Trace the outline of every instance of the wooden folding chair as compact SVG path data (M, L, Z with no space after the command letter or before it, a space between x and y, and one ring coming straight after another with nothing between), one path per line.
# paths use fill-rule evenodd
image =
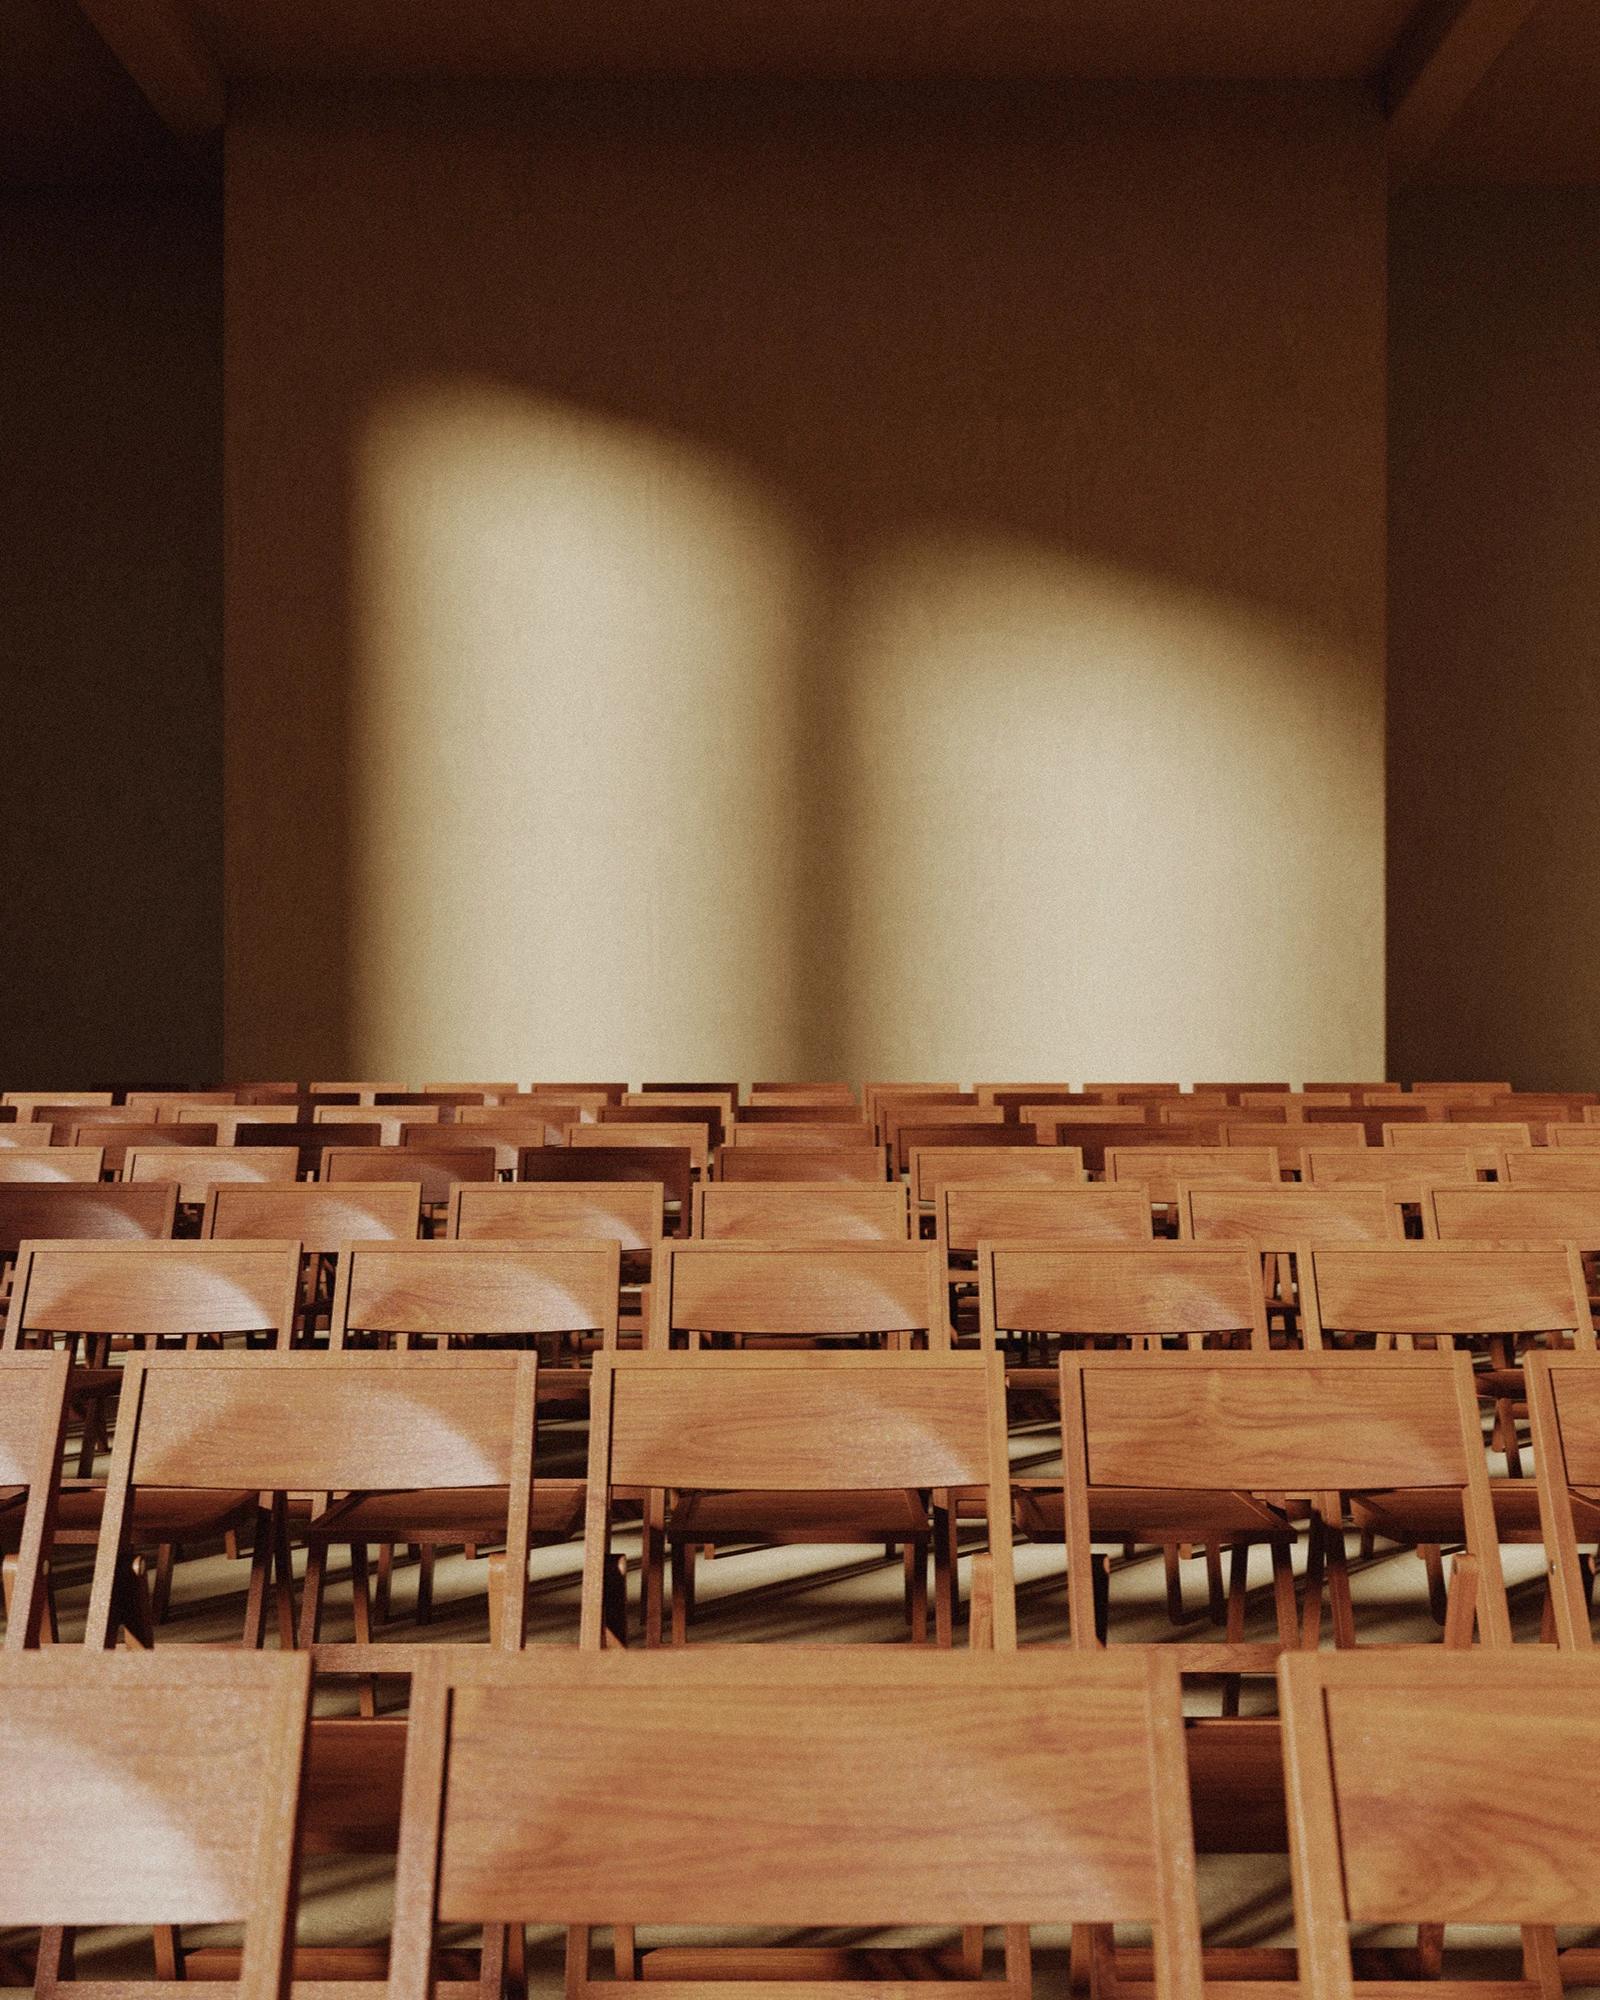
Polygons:
M1165 1133L1160 1143L1105 1146L1105 1179L1112 1183L1127 1179L1146 1183L1153 1206L1170 1207L1176 1205L1178 1183L1205 1180L1276 1185L1281 1181L1278 1150L1273 1146L1215 1146L1198 1144L1169 1151Z
M40 1927L36 1993L67 1991L95 2000L129 1993L128 1982L74 1978L72 1929L90 1926L243 1923L243 1960L236 1989L241 2000L285 2000L292 1951L300 1784L311 1697L310 1662L290 1655L97 1653L54 1646L40 1652L0 1654L0 1764L7 1776L5 1868L0 1869L0 1925Z
M30 1122L0 1123L0 1150L8 1151L19 1150L35 1151L51 1148L54 1136L52 1127Z
M595 1122L602 1129L643 1125L665 1130L669 1136L682 1128L700 1131L708 1151L724 1141L726 1121L719 1103L686 1104L658 1099L647 1099L641 1102L599 1107Z
M985 1351L997 1351L1004 1339L1015 1363L1051 1361L1049 1342L1112 1341L1153 1348L1173 1343L1191 1347L1217 1342L1267 1351L1267 1325L1260 1260L1246 1244L1148 1242L1122 1245L985 1241L978 1245L977 1266L980 1302L980 1341Z
M1175 1354L1064 1353L1060 1363L1067 1575L1072 1644L1089 1647L1107 1642L1107 1573L1094 1544L1157 1541L1145 1520L1167 1527L1159 1496L1212 1493L1255 1506L1278 1530L1266 1535L1273 1553L1275 1642L1246 1641L1243 1556L1234 1556L1225 1641L1183 1643L1185 1671L1229 1676L1268 1672L1284 1648L1319 1643L1326 1591L1336 1646L1357 1643L1344 1540L1347 1511L1355 1498L1381 1503L1389 1492L1448 1493L1461 1520L1469 1563L1453 1563L1444 1629L1447 1643L1467 1643L1474 1621L1484 1642L1509 1646L1511 1636L1496 1524L1469 1360L1458 1353L1311 1353ZM1308 1563L1298 1605L1288 1540L1295 1526L1284 1495L1308 1505Z
M792 1099L787 1096L762 1096L739 1108L735 1124L750 1130L762 1125L782 1125L841 1124L853 1129L857 1125L866 1125L868 1143L875 1143L875 1134L869 1122L858 1116L854 1099L834 1097Z
M1582 1150L1600 1145L1600 1117L1595 1116L1600 1107L1584 1107L1581 1123L1553 1127L1548 1142L1553 1148Z
M505 1559L490 1572L492 1642L514 1648L522 1645L533 1503L536 1355L494 1353L359 1352L346 1349L337 1362L304 1353L201 1355L139 1354L128 1362L92 1584L85 1644L109 1648L124 1624L122 1577L137 1498L171 1489L227 1495L244 1486L258 1512L242 1644L259 1648L265 1635L273 1570L277 1570L280 1642L295 1641L289 1618L289 1495L311 1493L323 1498L299 1531L309 1551L297 1640L326 1672L411 1672L417 1648L373 1639L365 1552L373 1543L476 1547L505 1542ZM327 1550L349 1546L355 1604L355 1642L319 1643ZM581 1496L568 1493L548 1525L556 1539L569 1539L581 1518ZM432 1605L419 1600L419 1622L426 1622Z
M1185 1241L1249 1241L1261 1256L1270 1323L1276 1318L1287 1338L1298 1337L1298 1300L1294 1256L1301 1243L1366 1243L1405 1240L1404 1203L1382 1187L1293 1185L1249 1187L1179 1181L1177 1206L1178 1236Z
M685 1643L694 1594L694 1558L699 1549L752 1544L861 1544L904 1550L907 1619L914 1641L926 1637L928 1556L933 1553L936 1640L950 1645L955 1617L955 1524L950 1489L974 1489L982 1494L993 1583L977 1627L998 1647L1015 1647L1015 1615L1003 1377L994 1358L949 1353L685 1353L656 1348L644 1353L597 1358L592 1388L582 1645L598 1646L612 1600L611 1522L617 1489L645 1489L644 1612L647 1641L661 1641L664 1566L671 1559L672 1640Z
M1034 1184L1007 1180L992 1185L947 1181L937 1187L934 1208L935 1238L950 1288L951 1325L956 1332L969 1336L977 1331L976 1266L981 1242L1139 1243L1152 1240L1152 1212L1147 1189L1139 1184Z
M736 1145L719 1147L714 1162L714 1177L720 1181L840 1182L883 1183L888 1177L888 1149L880 1145L847 1143L842 1145L815 1146L805 1143L797 1145ZM797 1128L785 1127L780 1129L789 1135Z
M104 1172L114 1177L122 1177L126 1153L130 1148L155 1149L215 1145L216 1131L214 1126L196 1123L180 1126L169 1122L129 1123L103 1124L98 1122L76 1123L68 1131L66 1143L75 1147L84 1146L99 1147L103 1150Z
M213 1126L218 1147L230 1148L235 1144L237 1132L244 1125L274 1124L296 1126L301 1118L300 1108L294 1103L242 1103L232 1107L177 1106L169 1122L182 1126L195 1123Z
M496 1183L498 1170L497 1154L493 1146L462 1143L452 1147L425 1147L383 1146L372 1148L329 1148L323 1153L318 1183L417 1182L420 1186L424 1225L433 1229L443 1222L454 1186L461 1183Z
M1593 1805L1593 1772L1600 1753L1600 1673L1593 1660L1536 1649L1433 1654L1285 1655L1278 1668L1300 1990L1310 2000L1346 2000L1366 1992L1394 1994L1395 1985L1356 1978L1350 1930L1416 1923L1436 1939L1426 1989L1446 2000L1560 2000L1564 1987L1593 1983L1596 1955L1592 1948L1557 1954L1556 1926L1594 1924L1600 1856ZM1439 1978L1438 1949L1448 1925L1519 1927L1522 1935L1522 1979Z
M38 1645L49 1621L50 1636L54 1635L44 1568L54 1533L68 1410L69 1357L62 1352L0 1354L0 1562L3 1566L7 1650L15 1651Z
M1134 1112L1128 1119L1111 1122L1080 1121L1072 1117L1055 1123L1054 1143L1060 1150L1074 1149L1079 1152L1084 1169L1092 1176L1106 1174L1106 1153L1113 1148L1158 1146L1164 1150L1197 1147L1205 1140L1214 1145L1220 1143L1221 1119L1213 1129L1200 1126L1163 1126Z
M947 1149L977 1148L1010 1150L1027 1143L1028 1126L1006 1124L1002 1113L995 1111L968 1120L928 1122L902 1120L894 1125L889 1154L893 1171L902 1174L908 1171L910 1154L913 1150L937 1147Z
M907 1187L900 1184L706 1182L695 1189L693 1235L700 1240L738 1240L773 1243L907 1242L914 1228Z
M299 1178L310 1179L315 1176L324 1150L331 1146L374 1146L383 1142L383 1123L374 1115L357 1122L319 1122L315 1120L293 1123L242 1122L235 1126L232 1143L239 1147L294 1145L297 1149Z
M1588 1189L1600 1187L1600 1151L1553 1145L1547 1148L1512 1152L1504 1156L1505 1168L1499 1183L1515 1188ZM1600 1135L1600 1127L1582 1128ZM1435 1176L1441 1179L1456 1179L1454 1175Z
M1299 1171L1301 1152L1313 1128L1318 1146L1341 1146L1358 1149L1366 1147L1366 1135L1360 1123L1330 1123L1310 1128L1300 1119L1274 1125L1248 1120L1229 1119L1221 1126L1221 1142L1228 1148L1269 1146L1277 1153L1280 1172L1286 1178Z
M1500 1158L1510 1149L1530 1147L1533 1139L1526 1122L1440 1122L1435 1123L1401 1124L1386 1123L1383 1128L1383 1146L1392 1149L1403 1149L1413 1153L1466 1149L1478 1172L1498 1169Z
M18 1125L33 1123L36 1108L42 1106L111 1107L114 1103L114 1093L110 1091L9 1091L0 1096L0 1105L14 1109Z
M556 1923L569 1927L571 2000L596 2000L590 1931L613 1926L619 1976L662 1981L669 1997L704 1991L709 1959L732 1960L743 2000L785 1993L774 1958L791 1958L808 2000L856 2000L863 1990L847 1950L637 1950L636 1926L967 1927L979 1944L927 1978L881 1979L868 1990L921 2000L1031 2000L1030 1924L1153 1922L1155 2000L1202 2000L1200 1942L1178 1682L1166 1660L855 1653L848 1659L744 1647L685 1655L533 1652L516 1661L441 1655L424 1662L414 1683L390 1990L392 2000L424 2000L431 1992L440 1924ZM984 1976L983 1926L1004 1926L1005 1970Z
M206 1109L236 1107L239 1093L230 1089L211 1090L157 1090L128 1092L124 1101L129 1110L138 1110L155 1121L174 1120L180 1109L194 1109L202 1112Z
M657 1260L651 1300L650 1346L664 1351L682 1341L692 1346L725 1341L735 1344L831 1340L949 1348L949 1335L942 1270L935 1244L900 1240L842 1245L778 1244L699 1240L664 1244Z
M406 1085L401 1081L329 1081L308 1083L306 1093L310 1098L363 1105L373 1105L379 1093L399 1093L405 1091Z
M1574 1121L1576 1114L1570 1107L1515 1099L1502 1104L1447 1105L1445 1122L1450 1125L1470 1124L1479 1133L1485 1127L1504 1127L1508 1132L1519 1135L1525 1131L1534 1145L1545 1146L1550 1132ZM1507 1145L1514 1147L1525 1142L1518 1136L1507 1139Z
M463 1135L457 1123L445 1124L441 1105L432 1102L419 1105L361 1107L358 1121L371 1129L372 1137L365 1141L342 1141L330 1134L329 1147L337 1143L341 1149L399 1148L411 1142L411 1135L418 1132L441 1135L441 1142L458 1146L469 1144L488 1145L487 1137ZM312 1124L345 1129L351 1124L352 1114L347 1106L319 1105L312 1110Z
M1428 1182L1422 1188L1421 1211L1424 1237L1430 1240L1503 1244L1571 1242L1589 1259L1600 1252L1600 1181L1592 1188L1553 1185L1531 1186L1526 1183Z
M51 1146L38 1148L22 1147L0 1152L0 1182L53 1182L96 1183L101 1179L104 1163L104 1149L97 1146L72 1147Z
M532 1182L492 1186L465 1184L452 1191L446 1224L446 1238L460 1241L565 1242L578 1238L615 1244L620 1254L621 1305L627 1329L634 1335L642 1334L642 1317L655 1260L664 1232L664 1189L658 1181Z
M58 1500L55 1540L61 1546L92 1547L99 1541L107 1489L89 1478L96 1447L105 1440L108 1409L119 1400L125 1370L109 1366L112 1346L179 1341L186 1350L230 1339L265 1340L286 1347L293 1328L300 1259L299 1243L93 1242L26 1242L18 1257L3 1339L5 1353L61 1344L76 1361L69 1394L84 1423L76 1479L64 1483ZM233 1537L253 1519L254 1497L235 1484L226 1492L156 1491L144 1496L127 1526L130 1550L157 1559L151 1594L142 1563L132 1563L118 1580L125 1599L120 1611L131 1629L147 1634L166 1606L177 1547L219 1535Z

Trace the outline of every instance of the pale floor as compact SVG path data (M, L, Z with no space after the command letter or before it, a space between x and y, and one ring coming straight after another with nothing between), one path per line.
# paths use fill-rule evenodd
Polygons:
M899 1563L859 1549L796 1548L730 1553L700 1564L692 1639L709 1643L905 1643ZM1293 1943L1287 1864L1284 1856L1200 1857L1202 1910L1208 1945L1249 1946ZM380 1944L390 1926L391 1868L382 1858L321 1857L308 1862L302 1884L299 1937L306 1944ZM247 1565L218 1551L180 1562L159 1645L229 1640L240 1630ZM1189 1627L1177 1629L1168 1622L1161 1559L1150 1556L1115 1564L1111 1586L1112 1636L1161 1643L1216 1635L1206 1614L1204 1565L1198 1558L1183 1565ZM1352 1540L1352 1590L1363 1641L1435 1640L1418 1559L1402 1552L1359 1563ZM581 1551L575 1546L534 1552L528 1638L533 1645L576 1644ZM1065 1633L1063 1562L1059 1548L1020 1544L1016 1556L1021 1644L1061 1643ZM485 1564L456 1554L438 1561L432 1634L443 1642L486 1643ZM137 1976L152 1970L148 1934L104 1932L80 1938L78 1968L82 1976ZM1542 1593L1542 1551L1515 1547L1504 1552L1518 1640L1537 1640ZM559 1931L529 1929L530 1991L539 1997L561 1993L562 1955ZM1045 1929L1036 1933L1035 1985L1046 2000L1066 1991L1066 1934ZM1459 1941L1465 1966L1506 1976L1514 1941L1502 1935L1451 1934L1452 1960ZM64 1642L80 1636L87 1597L87 1567L68 1565L58 1587ZM1264 1551L1251 1565L1249 1637L1273 1637L1271 1595ZM397 1640L410 1636L416 1569L398 1563L389 1631ZM324 1637L350 1637L347 1570L331 1570ZM545 1473L572 1471L574 1439L545 1453ZM1265 1683L1245 1696L1245 1711L1270 1712L1271 1688ZM1202 1687L1190 1700L1195 1713L1216 1713L1216 1694ZM932 1942L931 1934L882 1933L873 1942ZM348 1712L351 1702L343 1694L318 1698L324 1712ZM188 1943L225 1942L226 1931L193 1931ZM846 1942L833 1934L804 1933L804 1943ZM402 1698L400 1682L390 1682L383 1698L390 1707ZM0 1983L21 1976L0 1954ZM1038 1439L1018 1448L1036 1454Z

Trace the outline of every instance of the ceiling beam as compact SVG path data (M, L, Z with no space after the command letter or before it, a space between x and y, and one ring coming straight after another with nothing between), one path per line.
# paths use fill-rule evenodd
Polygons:
M78 0L82 10L165 125L185 144L198 145L221 130L225 113L225 82L219 67L175 0Z
M1427 161L1472 94L1537 5L1536 0L1425 0L1389 57L1380 82L1387 116L1388 149L1392 175L1399 180L1410 176Z

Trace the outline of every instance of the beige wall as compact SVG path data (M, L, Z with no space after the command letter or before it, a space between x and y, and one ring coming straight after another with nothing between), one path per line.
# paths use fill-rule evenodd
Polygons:
M1384 202L1379 123L1363 95L1333 89L918 93L248 98L228 136L228 1055L235 1070L561 1073L1376 1073L1382 1063Z
M1600 1011L1600 809L1590 771L1600 720L1600 190L1432 190L1409 195L1394 210L1391 290L1392 342L1389 1042L1397 1075L1508 1075L1521 1086L1595 1088Z
M7 1088L203 1081L220 1066L222 959L221 215L216 193L141 197L0 191L0 681L5 686L2 928L6 998L0 1010L0 1056Z

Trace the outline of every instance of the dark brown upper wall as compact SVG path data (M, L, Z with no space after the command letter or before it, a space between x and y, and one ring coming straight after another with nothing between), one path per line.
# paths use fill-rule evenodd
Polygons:
M1390 346L1389 1040L1392 1075L1509 1076L1521 1085L1592 1088L1600 1068L1600 812L1591 767L1600 729L1600 190L1430 190L1398 200L1391 221Z
M4 671L6 760L3 925L7 997L0 1034L0 1064L8 1088L212 1075L221 1051L221 224L216 197L1 193L0 433L6 458L0 500L0 651Z

